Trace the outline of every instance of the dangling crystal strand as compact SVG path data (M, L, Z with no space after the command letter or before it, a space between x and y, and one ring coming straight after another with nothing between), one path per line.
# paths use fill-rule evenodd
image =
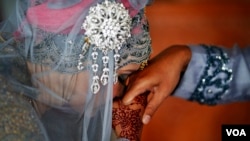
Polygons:
M107 85L109 78L108 80L109 76L109 68L104 68L103 71L101 78L101 81L102 85L105 85L103 86Z
M104 56L102 58L104 69L103 67L103 72L101 78L101 82L104 86L105 85L108 83L109 72L109 68L106 66L108 66L109 58L106 52L104 52Z
M80 53L79 56L77 68L79 71L83 70L84 68L82 61L81 61L83 57L82 53ZM68 47L72 48L74 46L74 42L71 40L67 40L66 42Z
M91 86L91 90L93 94L97 94L98 93L100 89L99 78L96 74L94 77L93 75L93 81Z
M99 81L99 77L97 75L98 67L99 67L97 63L96 62L97 58L98 60L98 51L97 53L95 46L93 49L92 55L91 53L93 61L92 68L93 74L94 72L93 76L91 88L92 93L96 94L97 93L99 92L100 86Z
M114 59L114 64L115 62L114 67L114 83L117 83L118 79L117 71L119 67L118 65L120 58L120 54L119 54L117 49L115 50Z
M107 0L95 6L90 8L89 13L85 20L82 24L81 28L85 30L85 34L88 38L91 45L95 46L95 50L97 49L102 51L104 57L102 58L103 62L103 70L101 78L101 84L106 85L110 79L109 74L110 69L108 66L108 53L113 51L114 55L114 68L111 69L114 71L114 83L118 82L117 81L117 71L119 67L118 65L120 58L119 51L124 43L125 43L127 39L131 37L131 32L130 34L131 28L132 18L130 17L129 12L122 3L119 3L114 0ZM93 54L93 61L95 65L95 58L96 54ZM94 70L96 71L96 66L93 66ZM100 84L96 81L92 81L94 82ZM95 77L97 73L93 76ZM97 90L99 89L94 89Z
M84 64L83 66L82 59L83 59L89 45L87 42L85 42L82 47L81 52L79 55L78 64L78 66L77 67L79 71L83 70L84 68ZM68 43L71 44L72 44L72 40L71 42Z

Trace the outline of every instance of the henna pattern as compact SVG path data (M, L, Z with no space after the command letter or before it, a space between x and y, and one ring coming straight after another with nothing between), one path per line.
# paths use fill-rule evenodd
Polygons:
M144 95L140 95L135 98L132 104L140 104L144 109L146 107L147 103L147 94L142 94Z
M144 111L144 109L147 103L147 95L139 95L141 96L137 96L131 104L127 106L123 105L120 99L114 102L113 107L112 126L116 133L118 137L123 138L129 139L131 141L139 141L143 125L141 118Z

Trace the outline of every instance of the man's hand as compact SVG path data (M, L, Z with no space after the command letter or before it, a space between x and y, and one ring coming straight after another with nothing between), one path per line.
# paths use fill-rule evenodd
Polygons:
M145 124L147 124L162 102L173 92L177 85L180 79L181 72L186 68L189 62L191 57L191 52L188 46L177 45L179 46L172 46L167 48L151 60L150 59L149 64L144 70L136 72L129 77L129 82L127 92L123 99L123 103L126 105L130 104L134 98L141 94L145 93L149 93L148 98L148 103L146 107L145 111L143 115L142 122Z

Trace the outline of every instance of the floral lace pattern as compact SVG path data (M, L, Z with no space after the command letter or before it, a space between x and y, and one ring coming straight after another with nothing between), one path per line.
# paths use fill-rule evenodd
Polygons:
M211 46L201 45L205 48L207 55L207 61L205 69L203 74L194 92L190 98L190 100L197 101L202 104L203 104L215 105L219 99L220 100L226 93L230 86L230 82L231 82L233 77L232 72L232 70L229 65L230 61L227 54L224 52L219 48L215 46Z
M84 66L91 67L86 64L89 64L87 58L90 51L87 47L86 50L82 51L82 46L87 43L85 39L86 39L86 35L78 35L74 42L67 42L68 34L56 34L44 31L40 29L37 29L38 36L43 38L41 42L40 42L31 50L27 51L23 42L17 40L17 43L20 49L23 53L22 54L28 58L32 63L44 65L48 66L52 68L56 68L56 72L57 71L64 73L74 73L79 72L78 66L79 60L79 55L83 53L81 60ZM148 58L151 51L151 41L148 24L145 18L144 12L143 10L137 14L132 20L132 26L135 27L142 23L143 23L142 28L143 31L138 35L133 35L129 38L128 38L127 42L123 44L119 52L121 58L118 64L119 68L124 66L130 63L140 63ZM88 47L90 48L93 46L91 45ZM65 45L67 45L67 49ZM72 45L74 46L72 49ZM100 51L97 53L101 53Z

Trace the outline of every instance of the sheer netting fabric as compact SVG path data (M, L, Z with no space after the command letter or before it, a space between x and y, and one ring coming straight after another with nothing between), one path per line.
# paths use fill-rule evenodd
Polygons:
M108 141L111 139L112 127L112 112L113 86L117 78L117 71L122 67L132 63L139 64L143 61L148 59L151 52L151 43L147 20L144 14L144 8L150 2L147 0L19 0L16 4L16 9L10 17L1 23L0 36L0 76L3 77L14 96L20 93L25 98L30 99L40 121L37 123L40 127L39 134L43 140L58 141ZM109 28L106 34L98 29L103 27L98 25L107 19L102 17L109 17L113 16L113 20L108 20L107 23L112 29ZM91 16L91 9L99 10L97 5L102 6L99 14L95 13ZM117 23L121 24L119 29L116 29L118 33L113 36L113 27L118 26ZM111 12L105 4L110 3L114 8L115 12ZM129 19L123 22L115 22L115 25L111 23L116 20L123 20ZM128 12L128 17L121 18L126 11ZM6 95L6 91L0 91L2 95ZM90 29L91 34L86 33ZM87 22L88 16L91 20ZM117 4L120 8L115 8ZM119 34L125 32L126 34Z

